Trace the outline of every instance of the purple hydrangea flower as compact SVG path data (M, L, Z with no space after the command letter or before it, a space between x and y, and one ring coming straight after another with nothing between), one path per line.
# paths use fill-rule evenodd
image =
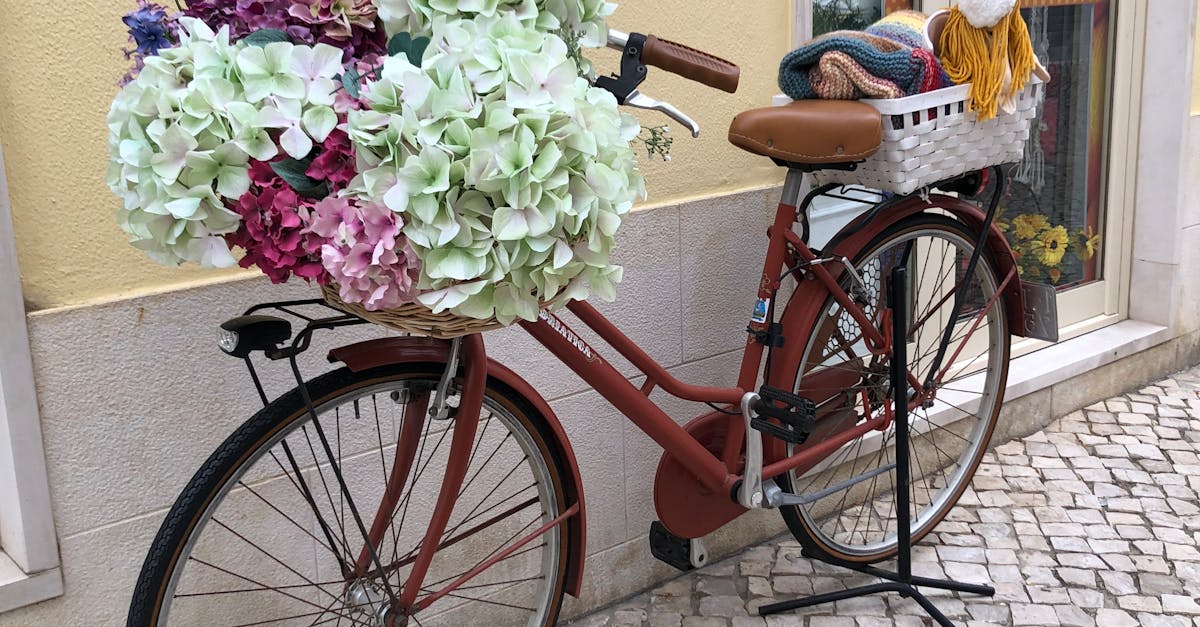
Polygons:
M123 17L123 21L129 29L130 39L135 45L134 53L144 57L156 55L160 49L176 45L176 28L175 19L169 15L164 7L143 0L139 0L139 8Z
M374 4L368 0L343 0L335 3L330 0L190 0L183 14L197 18L215 29L228 25L233 41L258 30L273 29L286 32L294 43L308 45L326 43L342 49L346 62L372 54L386 56L386 35L378 21Z
M143 0L139 0L139 7L122 18L128 28L132 47L123 50L125 57L133 61L134 67L118 82L121 87L133 80L144 66L144 59L149 56L156 56L160 50L176 45L178 41L178 27L177 16L169 14L165 7Z

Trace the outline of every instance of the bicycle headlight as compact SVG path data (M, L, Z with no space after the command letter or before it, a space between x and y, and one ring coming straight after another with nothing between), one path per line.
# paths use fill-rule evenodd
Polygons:
M232 355L236 352L239 340L239 334L235 331L222 328L219 331L218 345L221 350L226 353Z
M286 320L272 316L250 315L232 319L222 324L219 331L218 346L225 353L238 358L244 358L256 351L272 351L291 338L291 324Z

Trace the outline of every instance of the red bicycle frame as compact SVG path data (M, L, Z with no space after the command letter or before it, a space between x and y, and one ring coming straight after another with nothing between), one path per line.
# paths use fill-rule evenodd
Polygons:
M521 321L523 328L665 450L673 454L707 489L728 494L741 479L739 459L745 435L742 414L729 415L725 450L720 458L707 449L648 397L656 386L679 399L736 407L747 393L756 390L765 346L752 335L748 337L736 387L716 388L693 386L678 380L586 301L573 301L566 308L645 375L647 383L638 389L557 316L544 310L536 322ZM841 287L836 276L820 264L812 264L818 257L792 229L797 220L796 194L785 193L770 228L768 248L758 295L760 301L769 305L787 268L806 261L813 276L858 322L872 351L888 352L892 344ZM799 453L764 470L764 479L816 462L849 441L881 425L883 418L877 418ZM773 383L790 389L794 383L782 368L773 372ZM750 330L765 330L765 322L751 322ZM920 390L920 382L910 374L910 379Z
M888 214L848 229L836 247L820 258L794 230L802 174L791 170L769 234L769 243L759 287L758 300L735 388L692 386L677 379L587 302L574 301L566 308L647 377L644 386L636 387L555 314L543 310L537 321L521 321L524 329L666 451L708 494L705 509L715 510L695 537L704 533L705 524L723 524L745 511L732 496L741 479L746 434L743 412L712 412L693 421L722 420L724 436L720 453L712 451L649 398L656 386L680 399L736 408L747 394L756 390L762 369L764 346L754 332L769 331L771 302L788 270L802 266L812 280L801 283L780 318L786 337L805 338L821 307L831 295L857 323L872 354L888 354L892 341L841 286L844 257L851 257L888 226L931 207L949 213L971 227L980 228L985 220L976 207L953 197L908 198L888 206ZM417 554L404 562L413 564L400 606L420 611L535 538L564 521L572 526L581 547L583 509L581 495L565 512L441 589L419 600L415 598L434 551L458 539L438 541L443 535L466 469L465 462L449 467L426 539ZM795 469L812 467L848 442L888 423L890 412L823 433L788 456L775 440L760 475L765 480ZM466 460L472 442L489 364L480 336L464 339L464 390L449 458ZM1023 302L1014 259L1002 234L993 227L986 239L1000 275L997 297L1006 300L1011 333L1024 336ZM411 338L393 338L335 350L333 356L356 370L392 361L401 345L393 342L411 343ZM805 343L795 340L772 352L769 386L795 390ZM372 544L381 541L386 515L392 509L408 470L408 461L399 458L370 534ZM573 566L567 591L579 591L582 563ZM909 371L907 377L914 390L923 391L924 384ZM361 573L370 570L365 549L356 566ZM419 399L413 416L423 416L428 399ZM569 453L570 449L556 422L551 425ZM396 455L409 455L412 447L401 443ZM426 357L437 357L427 345ZM914 404L925 397L918 391Z

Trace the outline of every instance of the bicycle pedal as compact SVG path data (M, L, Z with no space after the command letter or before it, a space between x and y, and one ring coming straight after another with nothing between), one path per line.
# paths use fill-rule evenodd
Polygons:
M657 559L681 571L686 572L706 565L708 556L707 551L701 539L687 539L677 536L669 531L661 522L656 520L652 523L649 534L649 539L652 555Z
M759 392L760 400L754 408L758 416L751 420L751 427L763 433L795 445L804 444L815 425L815 404L810 400L780 389L764 385Z

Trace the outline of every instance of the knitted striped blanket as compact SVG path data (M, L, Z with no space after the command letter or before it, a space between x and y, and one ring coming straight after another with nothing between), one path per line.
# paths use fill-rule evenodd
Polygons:
M952 84L933 53L911 44L914 40L877 25L865 31L836 31L817 38L786 56L781 64L779 82L784 93L795 100L814 99L897 98L942 88Z

